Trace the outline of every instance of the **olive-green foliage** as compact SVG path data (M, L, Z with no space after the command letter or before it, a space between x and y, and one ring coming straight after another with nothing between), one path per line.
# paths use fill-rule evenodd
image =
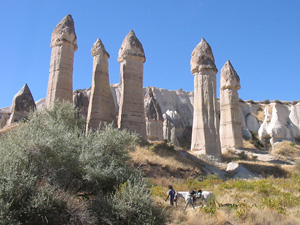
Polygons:
M133 147L137 140L137 135L130 135L124 131L119 131L110 125L103 130L94 132L84 132L84 121L75 118L76 113L70 103L56 103L52 109L32 113L25 122L19 124L18 129L2 136L0 142L0 224L103 224L103 220L107 224L112 224L111 215L94 210L90 202L94 199L106 199L108 204L104 204L107 210L115 207L113 199L119 196L110 194L115 192L114 187L127 180L131 173L127 166L128 152ZM145 210L147 215L153 211L152 203ZM122 200L127 207L129 199ZM141 205L134 205L136 212ZM144 184L139 190L147 190ZM128 221L132 221L136 218L128 217ZM127 189L122 193L127 193Z
M129 180L122 184L116 192L112 197L113 208L120 225L121 224L162 224L163 221L160 219L164 218L160 215L155 215L152 209L153 207L151 199L151 192L147 188L147 184L146 180L142 178L140 174L132 175Z

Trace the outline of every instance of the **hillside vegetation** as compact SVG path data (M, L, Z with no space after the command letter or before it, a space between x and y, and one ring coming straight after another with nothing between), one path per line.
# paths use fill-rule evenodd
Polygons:
M0 224L192 224L214 224L218 225L243 224L300 224L300 175L299 146L292 142L279 144L274 152L279 161L288 163L282 165L277 162L262 162L253 149L253 155L249 144L246 152L228 152L224 157L224 163L218 163L205 156L198 156L183 149L178 149L166 142L157 142L140 146L138 135L131 135L124 131L120 131L109 125L100 131L84 133L84 121L79 118L70 103L56 103L53 109L35 112L17 126L2 135L0 141ZM185 191L202 189L212 191L216 196L216 204L198 207L194 211L191 207L184 211L184 201L179 199L177 207L171 207L165 201L168 185L172 185L176 191ZM232 174L225 171L226 164L232 161L237 162L254 173L260 175L259 179L246 180L232 179Z
M164 223L164 219L161 215L162 210L157 210L151 199L151 193L148 187L147 180L141 176L139 172L133 171L126 162L130 159L128 152L133 150L138 139L136 135L130 135L124 131L119 131L110 125L101 131L84 133L84 121L74 118L76 114L71 104L61 104L57 103L52 110L44 110L32 113L27 120L19 124L18 128L1 136L0 145L0 224L116 224L153 224Z

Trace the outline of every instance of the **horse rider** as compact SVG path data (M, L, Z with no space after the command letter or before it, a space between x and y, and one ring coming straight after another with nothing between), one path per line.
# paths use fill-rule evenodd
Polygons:
M189 194L193 197L193 202L195 202L197 198L200 198L202 193L202 190L201 189L197 191L199 192L193 191L195 190L190 190Z

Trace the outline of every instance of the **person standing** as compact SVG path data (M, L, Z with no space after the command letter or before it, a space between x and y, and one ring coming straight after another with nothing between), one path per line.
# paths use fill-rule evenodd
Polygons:
M175 191L171 185L168 186L169 189L167 198L164 200L167 201L169 197L170 199L170 206L174 206Z

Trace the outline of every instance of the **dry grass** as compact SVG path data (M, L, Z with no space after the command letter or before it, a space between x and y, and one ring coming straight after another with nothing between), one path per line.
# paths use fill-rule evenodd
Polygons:
M255 116L261 124L263 122L266 116L265 113L265 108L268 107L268 114L271 115L272 115L272 113L273 107L270 105L263 105L257 110L256 114L253 114L253 116ZM268 122L270 122L269 120Z
M173 170L182 169L194 169L194 167L189 165L190 164L187 159L184 159L180 158L180 161L176 152L170 153L169 151L162 149L160 154L155 153L153 150L148 147L144 147L138 146L135 151L131 152L130 155L133 161L138 164L156 164L161 166L162 167L168 167Z
M272 153L275 154L286 157L299 158L300 156L300 145L295 144L294 142L284 141L282 142L276 143L273 149Z
M262 123L265 117L265 115L264 110L266 106L265 105L261 107L257 110L256 114L252 115L255 116L260 123Z
M268 224L272 225L291 224L300 224L299 214L300 216L299 190L295 184L295 183L299 182L299 178L273 179L255 180L251 181L237 180L238 181L230 180L215 186L210 189L216 194L218 204L216 207L199 207L194 210L190 207L185 211L183 211L184 203L180 202L179 207L170 209L170 219L169 224L200 224L212 224L220 225L231 224L244 224L246 225L259 224L263 225ZM291 195L291 197L285 197Z
M5 126L4 128L0 130L0 136L6 133L16 129L19 125L16 123L14 123L8 126Z
M187 157L183 157L182 151L177 151L171 148L164 149L158 144L148 147L138 147L135 151L131 153L132 161L135 165L141 165L142 170L147 172L147 176L152 186L153 199L156 204L164 207L168 215L168 224L172 225L179 224L199 225L203 224L208 225L212 224L217 225L241 224L250 225L255 224L259 225L300 224L300 174L300 170L296 170L294 165L278 165L273 163L254 161L247 161L243 160L237 161L249 170L263 175L264 179L246 180L235 180L229 179L224 181L215 176L207 176L201 175L201 162L196 162ZM170 208L168 200L166 203L167 185L172 185L176 191L186 191L192 189L199 189L212 191L216 196L217 205L209 207L199 207L194 210L190 207L185 211L183 211L185 203L181 198L178 202L178 207ZM228 157L233 158L237 156L235 152L228 152ZM179 177L177 176L181 171L183 176ZM194 173L195 177L190 175Z
M132 166L140 168L143 172L143 175L149 178L152 183L156 185L160 185L166 187L170 184L179 182L184 179L188 177L193 178L197 177L203 174L202 168L203 164L200 160L190 154L185 152L189 157L183 157L182 151L178 151L168 145L165 149L161 147L163 142L158 142L153 145L144 147L138 146L134 151L130 153Z
M246 149L256 149L256 148L253 143L252 143L249 141L243 140L243 148Z

